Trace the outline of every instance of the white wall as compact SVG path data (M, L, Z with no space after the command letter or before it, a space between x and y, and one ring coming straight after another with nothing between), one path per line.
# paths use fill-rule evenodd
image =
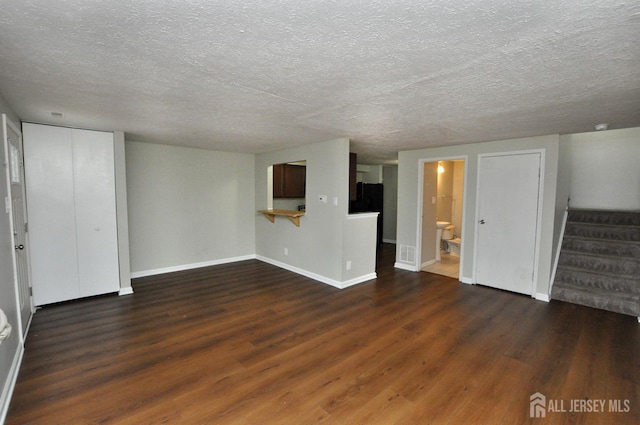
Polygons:
M18 327L18 316L14 277L12 235L9 215L3 211L0 214L0 306L7 316L9 322L13 328L11 336L0 344L0 423L3 423L8 407L10 394L13 388L14 379L17 375L17 368L22 354L22 344ZM10 196L7 187L6 167L2 167L0 174L0 201L4 206L5 198ZM20 121L0 94L0 114L6 114L13 123L19 127ZM0 147L0 160L3 165L7 160L3 147ZM0 144L4 146L4 140Z
M396 243L397 210L398 173L398 166L383 166L383 189L384 193L383 204L383 241L389 243Z
M562 143L568 145L568 165L570 169L570 187L571 207L582 208L640 210L640 167L638 163L640 156L640 127L627 129L574 134L563 136Z
M451 221L455 228L454 233L455 231L457 237L460 237L462 230L462 215L464 195L464 168L465 166L464 161L454 161L453 172L453 194L452 217Z
M554 227L559 137L558 135L545 136L461 145L399 152L398 205L398 223L397 227L398 241L397 263L404 267L419 270L418 264L401 264L399 249L400 245L416 247L418 243L417 238L417 228L419 192L421 185L419 168L421 161L467 156L467 172L465 176L465 185L466 203L464 207L462 240L462 272L460 279L465 282L472 283L474 274L473 249L475 238L475 217L478 155L482 153L508 152L513 151L545 148L544 190L543 195L542 224L539 257L538 280L535 284L537 293L548 294L552 260L553 233Z
M268 167L274 164L306 159L306 215L300 219L300 227L296 226L285 217L276 217L274 224L254 211L256 234L256 255L261 259L332 285L340 287L370 277L375 271L375 218L348 219L349 139L337 139L329 141L257 155L255 168L256 210L267 209ZM356 243L344 240L360 232L370 229L374 236L372 240L367 233ZM319 200L319 195L327 195L327 204ZM351 270L346 270L346 261L351 261Z
M254 156L250 155L134 142L126 142L126 165L131 267L132 275L138 276L245 258L255 254L255 199Z
M421 244L420 255L421 261L418 267L420 269L434 261L437 253L436 248L437 233L436 222L438 218L437 207L438 165L436 161L423 163L423 168L422 181L418 180L418 191L417 196L422 196L421 223ZM433 202L434 198L436 202Z
M383 165L379 165L357 164L357 182L369 183L372 184L383 183Z

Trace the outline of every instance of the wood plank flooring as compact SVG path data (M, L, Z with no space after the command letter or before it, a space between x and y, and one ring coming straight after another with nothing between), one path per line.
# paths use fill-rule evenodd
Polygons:
M415 273L393 269L395 246L386 244L379 255L377 279L342 291L255 260L134 280L134 296L106 296L46 307L36 312L26 345L26 350L6 424L512 424L536 423L545 424L640 424L640 326L633 317L557 302L545 303L523 296L484 287L461 284L452 278L426 273ZM567 412L546 412L546 418L530 419L530 396L538 391ZM606 400L606 412L569 412L571 400L601 400ZM609 400L619 400L630 412L609 413Z

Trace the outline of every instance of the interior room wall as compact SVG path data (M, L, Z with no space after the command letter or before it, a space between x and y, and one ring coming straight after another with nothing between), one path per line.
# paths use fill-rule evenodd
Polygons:
M357 181L359 182L375 184L376 183L383 183L383 165L378 165L358 164L357 169Z
M464 282L473 283L474 269L473 254L476 227L475 220L478 162L478 155L484 153L510 152L535 149L545 149L543 178L544 182L541 236L538 255L538 279L535 285L537 293L544 295L548 294L552 260L551 255L552 251L558 157L559 135L544 136L516 139L406 151L399 152L398 206L397 251L401 245L412 247L417 246L417 205L421 183L419 179L419 168L422 160L467 156L467 168L465 188L466 204L462 223L463 231L461 236L463 240L461 260L462 266L460 279ZM408 268L419 270L419 264L403 264ZM397 258L400 264L400 255L398 251Z
M453 197L451 222L455 227L456 237L460 237L462 230L462 215L464 196L464 161L453 161L453 180L452 197Z
M18 363L20 359L22 343L19 336L17 304L14 279L13 255L14 249L12 243L12 231L10 223L10 214L2 212L0 216L0 306L7 316L8 321L13 327L11 335L0 344L0 423L4 422L9 402L9 397L17 371ZM6 114L13 124L20 127L20 121L0 93L0 114ZM6 170L4 166L0 175L0 192L3 202L9 195ZM4 165L7 161L4 148L0 148L0 159Z
M383 166L383 183L384 187L383 200L383 242L390 243L396 243L397 209L398 174L398 166Z
M255 250L255 200L254 155L233 153L126 141L126 165L131 265L132 275L137 276L187 268L253 257Z
M260 214L254 212L256 231L256 254L258 258L337 287L354 284L375 274L375 242L376 216L372 214L355 217L348 215L349 177L349 139L338 139L256 155L256 165L255 169L256 205L258 210L267 208L268 202L268 167L274 164L306 159L306 214L301 218L299 228L285 217L277 217L273 223Z
M438 201L437 197L438 193L438 165L436 161L424 162L423 169L423 177L421 182L418 182L423 194L417 193L416 195L422 197L422 213L420 263L417 267L421 268L435 261L436 255L436 247L440 246L436 243L437 233L436 223L438 214L437 209Z
M637 163L640 156L640 127L635 128L581 133L563 136L562 143L568 145L568 162L571 174L570 181L570 187L571 207L578 208L616 209L629 210L640 210L640 168Z
M452 222L453 192L453 161L439 161L438 164L442 167L443 173L438 168L437 193L437 221L443 221Z
M342 280L342 231L343 223L348 211L348 176L349 142L347 138L330 141L256 155L255 170L255 208L252 214L256 231L256 254L260 257L302 271L338 282ZM274 164L301 160L306 160L306 212L298 228L285 217L276 217L274 224L255 211L267 208L267 168ZM327 202L323 202L319 199L320 195L326 196ZM337 197L337 205L333 204Z

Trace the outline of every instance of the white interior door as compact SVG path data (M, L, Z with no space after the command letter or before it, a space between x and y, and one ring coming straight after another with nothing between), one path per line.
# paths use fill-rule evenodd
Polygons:
M538 228L541 153L532 153L486 156L479 157L476 263L476 283L520 293L534 295L534 276Z
M80 285L80 296L84 297L119 291L119 274L115 188L113 133L74 129L72 131L74 164L73 164L78 266L78 273Z
M12 222L13 240L15 252L14 259L14 265L16 272L16 287L18 307L22 331L22 335L25 335L30 322L33 309L32 304L28 247L27 236L24 177L22 137L18 127L8 121L3 114L3 131L8 159L8 169L10 188L12 216Z
M28 209L30 228L33 292L34 304L38 306L78 298L80 289L79 285L77 256L72 145L71 130L66 128L24 123L23 127Z

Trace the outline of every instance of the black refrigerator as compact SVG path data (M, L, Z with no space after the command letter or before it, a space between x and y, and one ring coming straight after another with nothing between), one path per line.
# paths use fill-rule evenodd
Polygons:
M357 193L356 200L351 202L350 207L350 213L369 212L378 212L377 233L377 243L379 247L382 243L383 233L383 184L379 183L374 184L358 182L357 185Z

